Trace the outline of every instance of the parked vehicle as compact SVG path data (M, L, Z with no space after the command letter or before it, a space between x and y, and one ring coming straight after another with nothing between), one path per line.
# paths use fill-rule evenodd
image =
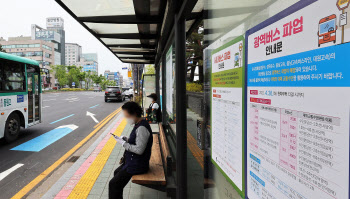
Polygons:
M125 101L125 94L121 88L116 86L110 86L106 88L105 95L105 102L108 102L108 100L114 100L121 101L119 102Z

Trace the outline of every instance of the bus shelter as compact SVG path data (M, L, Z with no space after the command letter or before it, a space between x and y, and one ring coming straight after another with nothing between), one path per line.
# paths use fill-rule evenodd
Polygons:
M156 68L156 90L159 97L159 84L163 85L167 84L174 88L167 91L164 85L162 90L163 96L159 99L163 101L162 106L164 115L167 121L163 121L164 127L172 126L167 129L172 132L168 139L172 141L173 151L176 161L174 167L176 171L176 194L177 198L185 198L187 193L187 172L186 165L187 155L186 150L187 146L186 115L186 71L185 52L186 38L203 19L203 0L168 1L154 0L131 1L117 0L107 1L87 0L82 4L80 0L55 0L63 8L103 44L124 63L141 64L154 64ZM166 60L171 63L170 71L165 75L165 69L160 76L161 65L165 66ZM169 59L169 55L174 58ZM162 82L158 81L162 78ZM184 118L176 120L176 118ZM168 77L170 81L166 80Z
M174 162L169 169L175 177L175 181L172 185L179 199L192 198L349 198L349 158L350 98L349 94L350 81L347 75L350 73L347 53L350 47L349 0L233 0L170 0L166 1L156 0L131 1L117 0L106 1L86 0L83 5L80 0L55 0L123 62L137 64L154 64L156 69L156 90L162 110L162 123ZM201 61L203 73L203 92L193 93L186 91L187 62L186 61L186 39L203 20L204 26L203 52Z

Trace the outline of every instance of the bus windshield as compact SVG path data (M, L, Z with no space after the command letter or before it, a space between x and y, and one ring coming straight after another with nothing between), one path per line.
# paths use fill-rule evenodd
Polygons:
M332 20L325 22L321 24L320 25L320 34L324 34L335 30L336 26L335 28L336 24L335 26L335 19L332 19Z

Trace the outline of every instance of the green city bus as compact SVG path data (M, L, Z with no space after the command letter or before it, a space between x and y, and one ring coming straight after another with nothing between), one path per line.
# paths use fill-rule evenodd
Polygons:
M6 142L11 142L17 139L20 132L20 127L27 128L41 122L41 107L42 103L41 96L42 90L41 85L40 70L39 63L34 60L24 58L9 54L0 52L0 138L5 138Z

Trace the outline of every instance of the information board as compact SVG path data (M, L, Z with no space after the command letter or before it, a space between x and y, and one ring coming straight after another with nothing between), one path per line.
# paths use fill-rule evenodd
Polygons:
M244 95L244 91L243 87L244 83L244 37L241 36L217 49L212 52L211 90L212 94L211 99L211 143L212 161L214 164L232 184L242 197L244 197L244 152L243 129Z
M173 117L173 95L174 75L174 71L172 55L172 46L171 46L166 55L166 109L170 119L174 118Z
M323 0L303 0L247 32L247 143L247 180L248 198L253 199L263 198L276 199L288 198L309 199L342 199L349 198L349 141L350 87L350 63L348 59L350 50L350 33L346 28L344 36L338 24L341 13L336 5L337 1Z

